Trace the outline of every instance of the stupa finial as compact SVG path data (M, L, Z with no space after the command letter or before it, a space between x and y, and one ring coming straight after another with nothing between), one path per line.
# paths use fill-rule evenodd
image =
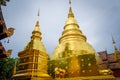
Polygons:
M74 15L72 11L72 9L71 0L69 0L69 8L68 19L70 17L74 17Z
M116 46L116 43L112 34L112 40L114 47L115 50L118 50Z

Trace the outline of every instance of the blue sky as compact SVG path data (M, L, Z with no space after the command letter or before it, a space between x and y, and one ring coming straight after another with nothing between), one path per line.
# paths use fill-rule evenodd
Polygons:
M36 22L36 20L39 18L37 17L38 7L40 10L40 29L42 33L42 43L43 41L45 48L46 46L47 53L52 54L56 46L59 44L58 41L62 33L65 22L67 18L69 6L69 0L11 0L7 5L6 7L3 6L2 8L7 27L14 27L15 29L14 35L13 36L9 38L10 42L11 43L4 43L5 40L7 41L8 39L2 40L3 43L6 49L13 49L13 53L12 53L11 57L17 57L18 52L22 51L26 45L30 40L31 34L35 26ZM87 38L87 42L88 42L95 48L96 52L102 51L107 49L108 53L112 53L114 49L113 48L111 36L111 33L114 37L118 48L120 48L120 4L119 6L120 0L72 0L72 8L76 19L82 31L86 36Z

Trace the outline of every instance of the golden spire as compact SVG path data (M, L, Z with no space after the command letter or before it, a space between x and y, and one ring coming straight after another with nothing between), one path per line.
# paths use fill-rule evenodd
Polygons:
M65 39L63 38L69 39L65 37L68 37L72 36L73 38L73 36L76 37L82 38L80 39L86 41L86 36L82 34L82 32L79 28L79 26L75 18L74 19L74 15L72 11L71 0L69 0L69 6L68 19L67 18L64 28L64 32L63 30L62 36L59 40L59 42L63 41Z
M38 23L40 19L40 12L38 8L38 15L37 13L38 19Z
M118 50L116 46L116 43L112 34L112 41L114 46L114 50Z
M72 11L71 0L69 0L69 7L70 5L69 10L68 19L70 17L74 17L74 15Z
M36 25L32 33L32 38L31 36L32 39L37 38L39 38L41 40L42 39L40 30L39 26L40 28L39 21L39 8L38 11L38 19L36 23Z
M80 55L84 53L87 54L87 53L90 54L94 54L95 52L94 48L92 48L92 46L88 43L86 41L87 39L85 35L84 35L79 27L79 26L75 18L73 13L71 4L71 0L69 0L69 7L68 16L64 26L64 31L63 29L62 35L59 39L59 45L56 47L52 56L52 59L57 59L62 57L60 56L64 56L64 52L66 52L66 44L69 44L69 49L70 53L71 54L67 53L69 56L74 55ZM66 56L66 53L65 54Z
M39 13L39 8L38 11L38 18L40 16Z
M119 52L117 48L116 43L113 36L112 35L112 40L114 47L114 55L117 60L118 58L118 56L120 52Z
M41 35L42 34L40 30L39 17L39 8L38 11L38 15L37 13L38 19L36 22L35 28L34 29L32 33L31 40L24 49L26 50L30 49L34 49L39 50L46 53L46 50L42 42L41 41L42 38Z

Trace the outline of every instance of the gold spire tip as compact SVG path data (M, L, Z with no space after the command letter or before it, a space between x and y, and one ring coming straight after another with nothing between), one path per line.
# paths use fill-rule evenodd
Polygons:
M111 35L112 37L113 44L115 44L115 41L113 35Z
M69 0L69 6L70 4L69 10L68 19L70 17L74 17L74 13L73 15L71 4L71 0Z
M71 0L69 0L69 4L71 5Z
M115 50L118 50L116 44L115 40L114 39L113 34L112 36L112 40L114 47Z
M38 17L39 15L39 8L38 10Z
M39 13L39 9L38 7L38 12L37 17L38 15L38 21L37 19L36 25L39 25L40 14Z

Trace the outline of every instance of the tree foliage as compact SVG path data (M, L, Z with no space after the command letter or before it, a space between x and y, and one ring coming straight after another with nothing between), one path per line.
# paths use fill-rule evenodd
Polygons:
M11 0L0 0L0 5L5 6L7 5L5 4Z
M12 58L3 58L1 59L0 60L0 80L4 80L8 79L12 77L14 67L16 59Z

